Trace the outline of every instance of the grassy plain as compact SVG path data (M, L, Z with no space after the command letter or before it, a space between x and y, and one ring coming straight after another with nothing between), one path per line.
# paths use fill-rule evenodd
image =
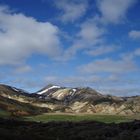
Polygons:
M44 122L59 121L70 121L74 122L85 121L97 121L101 122L110 123L115 122L113 123L127 122L135 120L133 119L138 119L138 118L140 119L138 116L129 116L113 115L103 115L87 114L46 114L48 113L40 115L34 116L25 117L27 118L25 119L31 121Z

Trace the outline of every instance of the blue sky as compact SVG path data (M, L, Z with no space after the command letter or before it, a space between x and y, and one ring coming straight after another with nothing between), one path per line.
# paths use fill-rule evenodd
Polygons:
M83 87L89 86L105 94L110 94L122 96L140 95L140 17L140 0L60 0L0 0L0 83L7 84L33 92L50 83L63 86L78 87L85 86Z

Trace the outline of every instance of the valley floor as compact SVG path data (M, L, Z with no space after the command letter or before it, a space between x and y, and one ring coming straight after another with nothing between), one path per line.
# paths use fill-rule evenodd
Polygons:
M136 114L138 115L130 115L126 116L120 115L112 115L96 114L85 114L75 113L77 114L69 113L45 113L45 114L33 116L25 117L25 120L31 121L42 122L59 121L71 121L75 122L82 121L97 121L107 123L112 123L129 122L135 120L140 120L140 115Z
M61 122L57 121L45 123L41 123L25 121L9 120L4 119L0 119L0 140L28 140L26 139L33 140L140 140L140 121L127 122L119 123L105 123L93 121L85 121L75 122L65 121Z

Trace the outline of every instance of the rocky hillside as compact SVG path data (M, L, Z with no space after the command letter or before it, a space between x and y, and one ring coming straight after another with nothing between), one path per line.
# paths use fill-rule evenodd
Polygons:
M14 116L16 117L21 116L34 115L39 114L44 112L48 112L50 110L47 108L39 107L35 106L31 103L29 102L33 101L33 98L31 98L29 93L27 93L22 90L18 89L5 85L0 85L0 114L4 115L5 116L14 117Z
M2 97L7 98L7 102L12 101L10 100L15 101L29 105L39 108L45 108L51 112L56 112L77 113L88 113L109 114L120 114L125 115L140 114L140 96L130 97L119 97L108 95L103 95L89 87L85 88L70 88L62 87L54 85L49 85L47 86L35 93L30 94L20 89L4 85L0 85L0 101L3 101Z

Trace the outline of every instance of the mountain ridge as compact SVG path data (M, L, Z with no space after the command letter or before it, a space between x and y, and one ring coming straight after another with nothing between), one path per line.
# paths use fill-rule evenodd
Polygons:
M23 103L27 105L27 109L30 105L34 107L39 108L42 110L44 109L42 108L46 108L47 111L41 111L44 112L52 112L56 113L60 112L67 113L85 113L104 114L116 114L125 115L140 114L140 96L130 97L120 97L109 95L104 95L91 88L87 87L81 88L83 87L77 88L71 88L63 87L56 85L49 85L40 90L36 92L31 94L21 89L20 89L6 85L1 84L0 87L0 97L6 98L11 100L16 101L19 103Z

